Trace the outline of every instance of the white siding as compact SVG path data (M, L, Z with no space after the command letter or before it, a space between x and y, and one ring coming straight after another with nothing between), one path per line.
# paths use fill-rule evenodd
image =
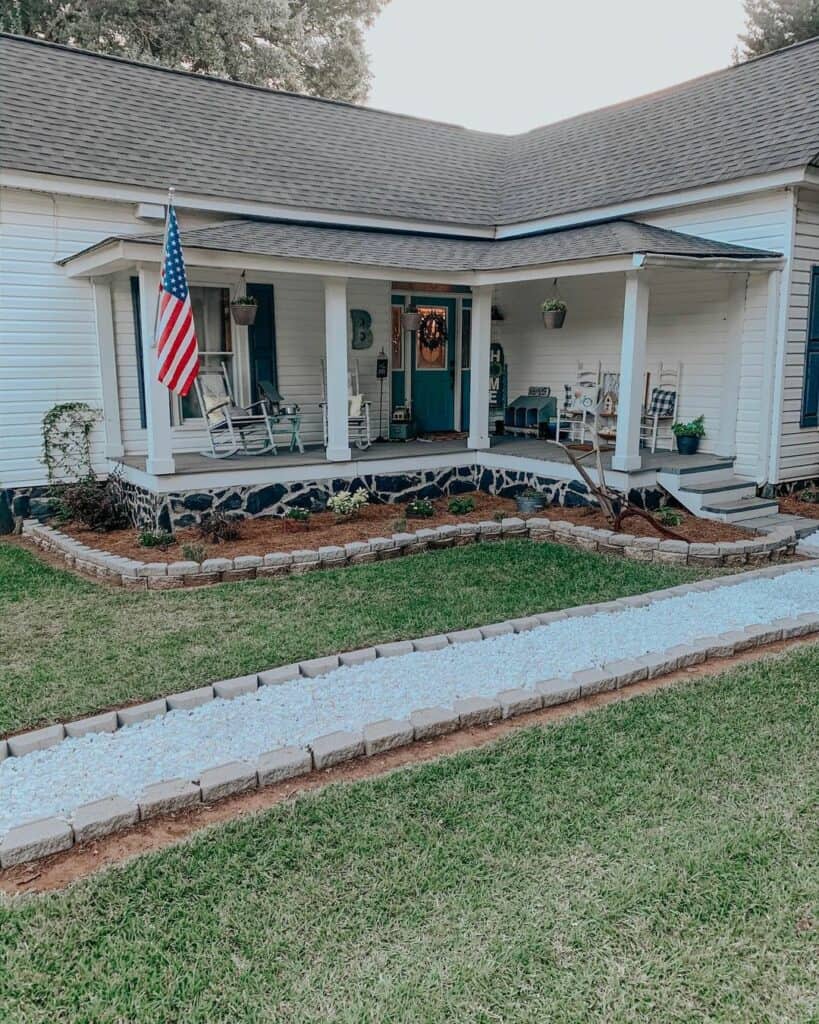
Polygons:
M4 188L0 192L0 235L2 243L0 262L0 474L0 486L23 486L47 483L45 468L40 460L42 444L41 425L44 414L55 404L79 400L99 409L101 403L97 339L92 291L89 281L69 279L56 261L115 233L147 233L157 226L136 219L133 204L113 203ZM92 435L92 450L96 469L104 472L103 431L99 427ZM130 296L127 310L120 294L115 294L115 318L120 322L130 319ZM133 324L127 323L133 341ZM129 355L133 363L133 343Z
M40 461L42 417L57 402L83 401L98 409L101 404L97 341L92 292L89 281L69 279L56 261L113 234L155 231L157 224L136 220L133 205L6 189L0 193L0 228L3 252L0 264L0 437L0 486L22 486L46 483L45 469ZM323 284L320 278L298 275L272 275L263 279L274 283L280 389L287 399L303 405L306 442L320 442L321 361L324 348ZM145 432L140 425L135 333L129 274L119 274L111 282L123 446L128 454L146 452ZM374 362L381 347L389 350L389 282L349 281L348 305L372 313L374 341L372 349L350 353L350 359L358 359L362 390L373 405L373 431L377 434L378 388ZM197 450L207 443L203 430L183 426L174 430L174 450ZM106 471L102 428L93 431L93 455L97 471ZM224 219L216 216L184 213L182 227L198 226ZM191 268L188 276L196 283L231 284L202 274ZM245 331L236 330L237 347L241 348Z
M807 334L807 322L811 268L819 263L819 191L801 189L797 198L796 223L786 339L787 339L779 478L782 482L819 477L819 429L800 427L804 373L804 357Z
M737 413L736 472L763 480L767 477L766 454L774 428L770 422L763 422L766 405L763 390L772 384L765 375L770 362L766 359L765 340L767 285L764 274L755 274L748 277L744 320L741 339L739 399ZM792 195L785 189L745 198L708 204L644 218L648 222L659 226L716 240L736 243L789 255L789 231L792 214ZM684 350L679 357L686 363L688 355ZM783 274L783 289L787 276L787 269Z

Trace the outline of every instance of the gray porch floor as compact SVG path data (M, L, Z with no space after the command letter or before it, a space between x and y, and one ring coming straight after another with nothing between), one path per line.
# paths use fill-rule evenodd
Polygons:
M175 453L176 473L211 473L227 468L245 470L320 465L328 463L322 446L308 446L304 454L282 450L277 455L238 455L223 459L214 459L195 452ZM427 440L415 440L404 442L374 442L365 452L353 448L352 461L366 461L413 458L460 453L468 451L465 436ZM563 448L551 442L529 437L499 436L491 438L490 451L507 455L556 463L569 464L569 459ZM659 468L684 466L690 468L719 461L716 456L705 453L686 455L667 451L654 453L642 451L642 472L656 472ZM147 462L144 455L128 455L119 460L125 465L144 471ZM604 469L611 468L612 450L603 453ZM586 463L591 467L593 463L590 458Z

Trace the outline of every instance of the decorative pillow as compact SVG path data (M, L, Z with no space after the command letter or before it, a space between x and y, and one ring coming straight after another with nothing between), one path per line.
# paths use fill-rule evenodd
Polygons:
M572 389L572 398L570 406L570 411L581 412L591 412L595 410L599 402L600 386L595 384L593 385L575 385Z
M353 418L360 417L362 413L363 395L352 395L348 401L348 415Z

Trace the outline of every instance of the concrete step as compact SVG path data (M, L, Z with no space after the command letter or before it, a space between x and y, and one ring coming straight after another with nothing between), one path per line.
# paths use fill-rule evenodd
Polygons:
M681 482L680 490L688 493L704 495L715 495L722 492L747 491L755 496L756 490L756 485L754 481L728 474L725 478L700 483L699 478L695 478L690 482L684 478ZM698 482L693 482L694 479Z
M722 501L710 500L701 507L698 514L705 518L716 519L726 523L741 522L774 514L778 512L778 502L755 497L747 497L734 500Z
M760 533L765 533L785 525L792 526L798 539L808 536L819 529L819 520L789 514L777 513L743 521L743 527L754 530Z
M682 487L690 487L714 483L724 480L729 480L734 477L733 468L733 460L721 460L714 458L693 465L687 464L680 465L674 464L659 468L657 472L658 478L665 478L668 489L674 491Z

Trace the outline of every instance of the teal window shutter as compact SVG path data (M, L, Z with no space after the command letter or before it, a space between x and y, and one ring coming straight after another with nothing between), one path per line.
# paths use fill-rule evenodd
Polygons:
M257 300L257 313L255 321L248 329L248 337L251 395L251 401L258 400L258 382L266 380L278 388L274 293L273 284L248 284L246 288L247 294Z
M136 362L140 425L144 430L147 426L146 404L143 353L139 281L138 277L132 275L130 282L132 304L134 324L134 330L136 353Z
M812 266L805 359L804 383L803 387L801 427L819 427L819 266Z

